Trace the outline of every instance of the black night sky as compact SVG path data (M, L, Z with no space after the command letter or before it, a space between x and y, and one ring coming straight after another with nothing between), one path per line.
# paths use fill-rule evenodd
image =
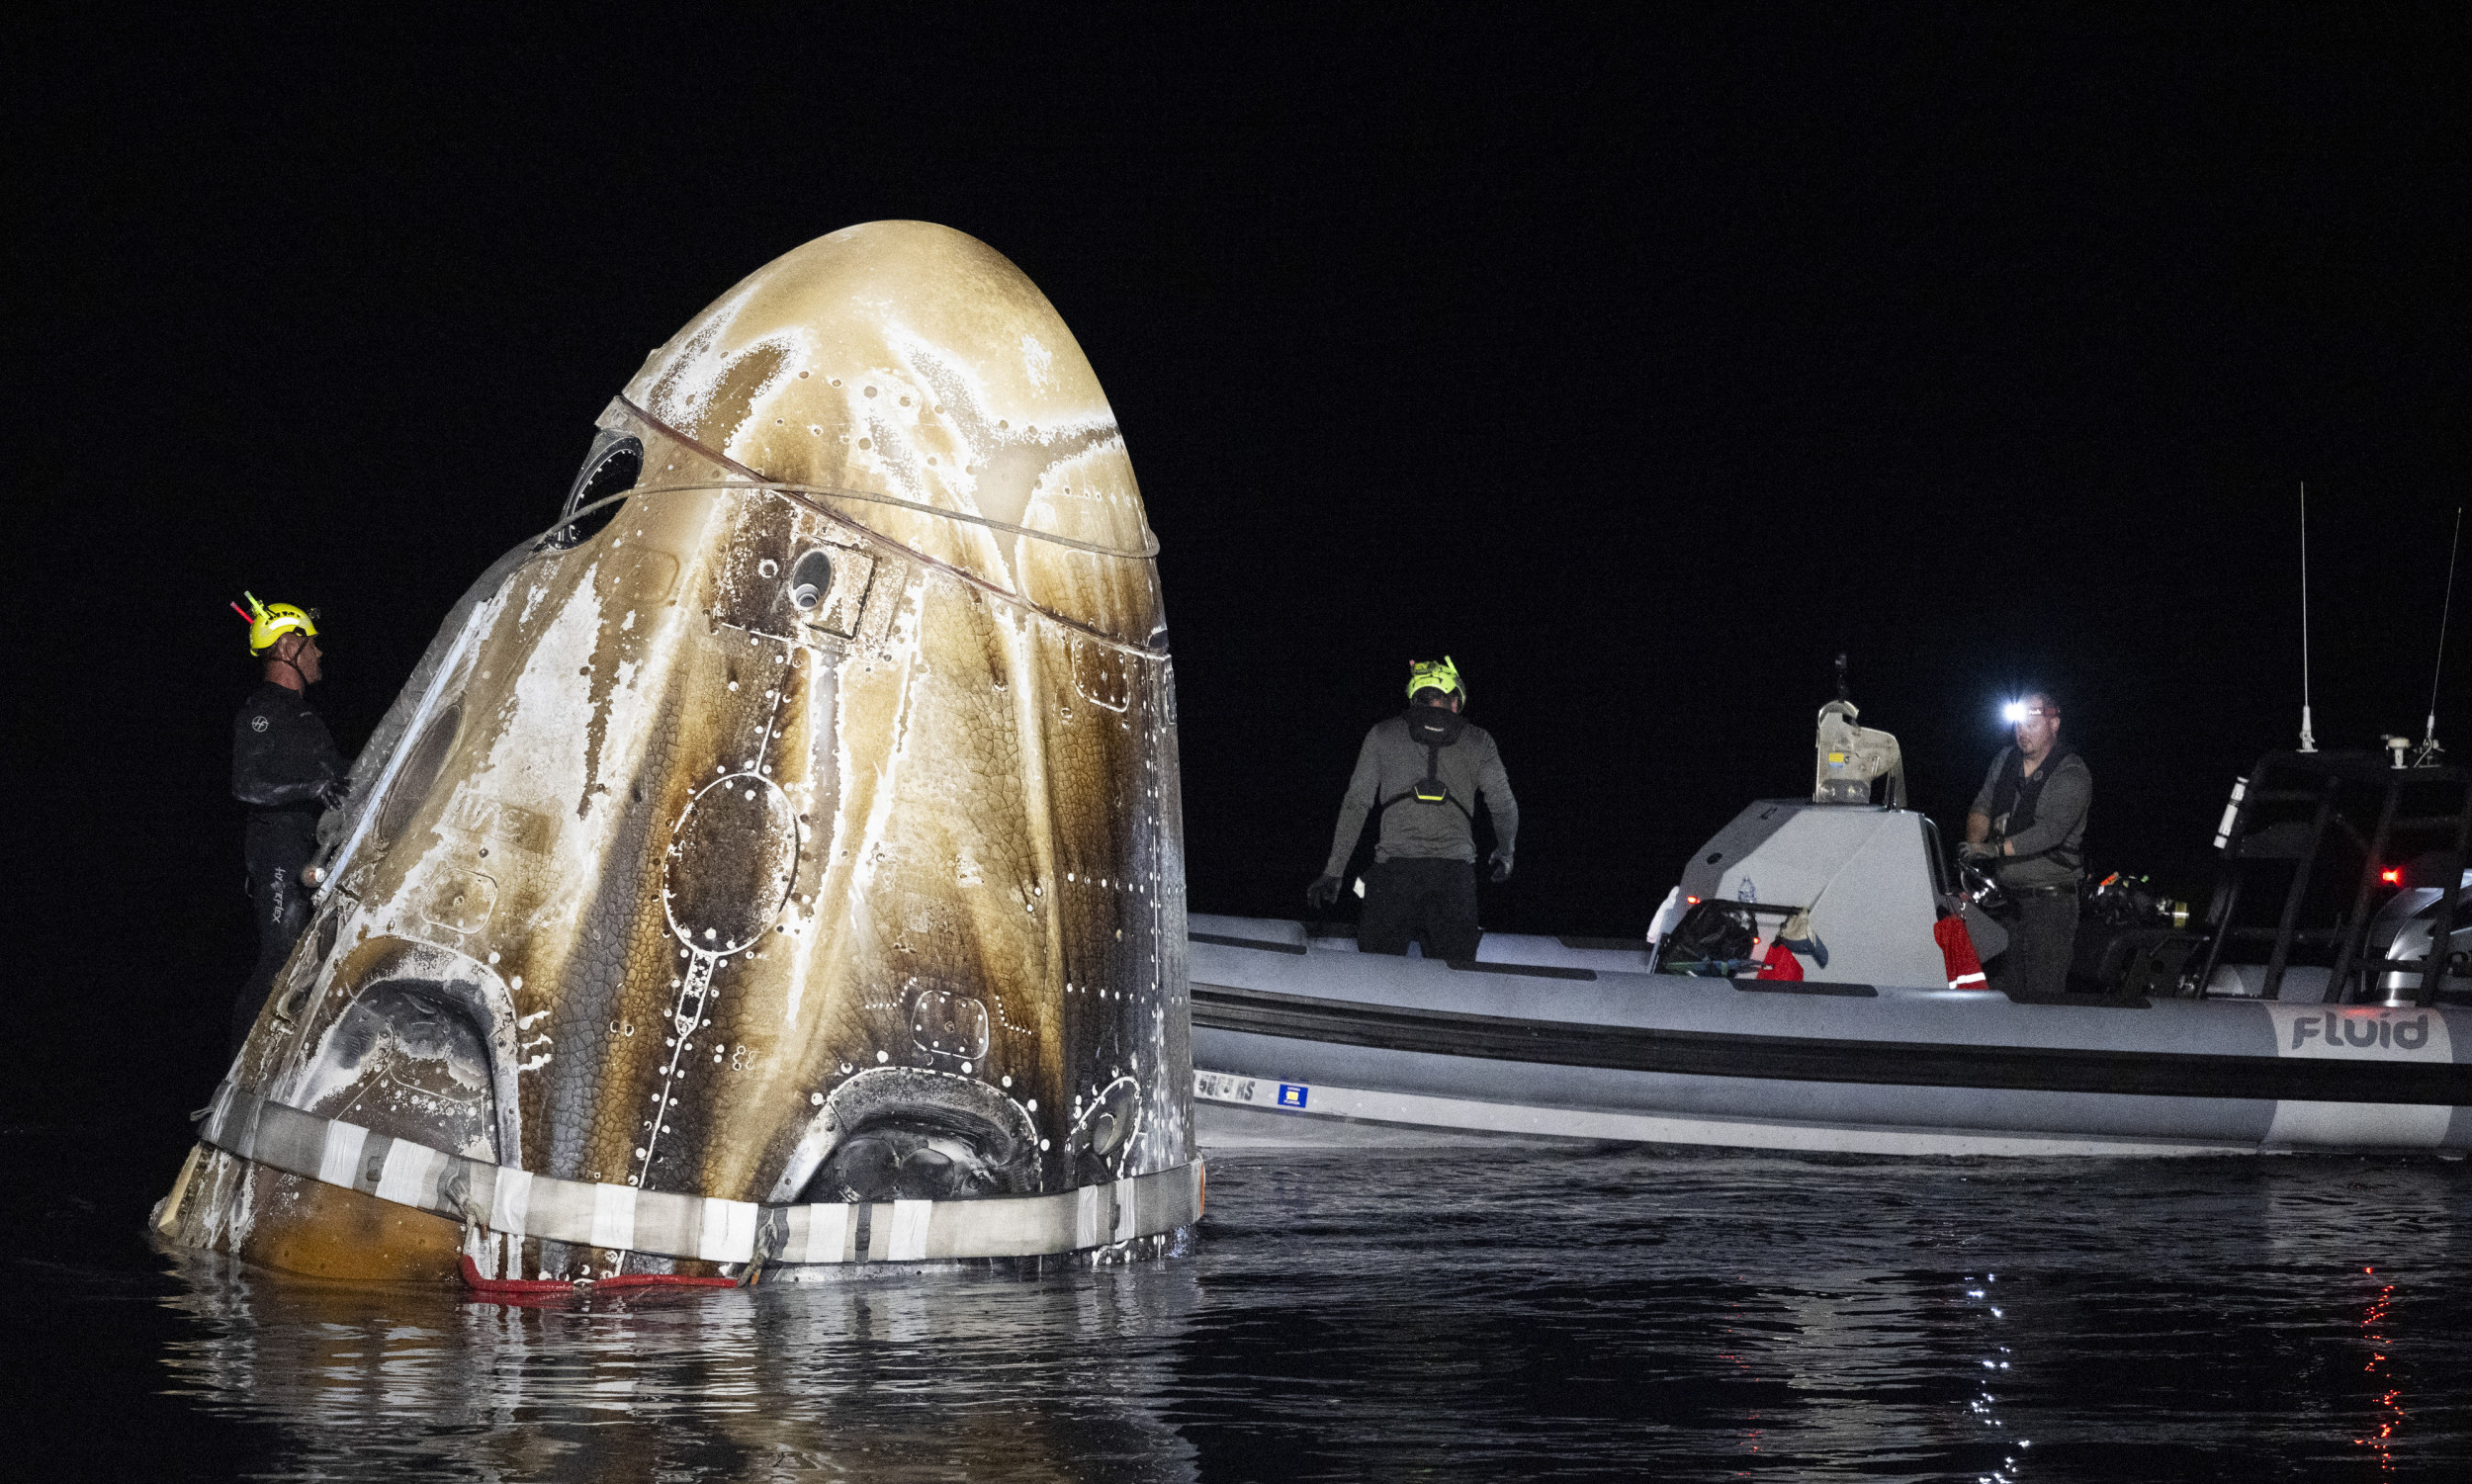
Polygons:
M1843 648L1866 719L1900 736L1921 808L1957 821L1998 739L1995 703L2029 677L2054 685L2097 780L2090 856L2203 894L2206 836L2232 775L2294 734L2300 697L2297 484L2310 484L2319 741L2353 747L2420 727L2430 682L2450 517L2472 484L2466 429L2472 141L2459 101L2472 52L2463 12L2259 6L2201 20L2062 4L1992 19L1965 7L1736 7L1727 18L1593 29L1504 9L1185 32L1085 12L989 27L965 13L816 9L780 26L582 19L529 31L190 30L106 20L19 31L9 154L16 762L19 1099L53 1096L158 1127L166 1172L221 1065L225 1006L251 956L225 738L252 671L227 602L243 588L323 609L331 679L313 697L355 748L468 580L553 517L599 410L654 347L742 276L805 239L873 218L928 218L984 238L1038 282L1078 336L1119 414L1159 536L1181 698L1191 899L1197 911L1300 915L1362 731L1394 707L1409 657L1454 654L1523 804L1519 876L1483 897L1493 928L1635 935L1693 848L1750 799L1809 788L1811 721ZM2439 728L2472 747L2472 637L2459 618Z

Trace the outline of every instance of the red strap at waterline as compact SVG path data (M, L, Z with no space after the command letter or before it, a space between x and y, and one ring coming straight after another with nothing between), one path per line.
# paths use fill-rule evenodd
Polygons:
M738 1280L729 1277L670 1274L620 1274L581 1283L556 1279L499 1279L484 1277L470 1254L461 1258L461 1274L467 1287L484 1296L515 1299L577 1296L588 1292L653 1287L739 1287Z
M1934 937L1942 951L1949 988L1953 990L1975 990L1986 988L1987 982L1969 931L1961 917L1951 916L1938 919L1933 930Z
M1755 978L1766 981L1802 981L1806 976L1798 958L1782 941L1771 945L1763 959L1763 966Z

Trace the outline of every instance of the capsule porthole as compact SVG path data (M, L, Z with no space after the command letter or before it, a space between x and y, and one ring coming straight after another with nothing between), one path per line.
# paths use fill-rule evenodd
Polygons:
M598 534L615 519L624 502L613 503L577 517L576 512L634 487L640 480L644 462L642 441L630 435L604 430L597 434L572 484L561 515L569 518L553 536L553 545L569 549Z
M804 554L793 564L788 578L790 599L794 607L802 613L812 612L821 606L831 587L833 573L830 558L823 550L813 550Z

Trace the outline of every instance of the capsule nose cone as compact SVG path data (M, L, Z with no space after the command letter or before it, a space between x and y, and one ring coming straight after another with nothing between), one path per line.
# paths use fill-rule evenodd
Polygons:
M1156 629L1157 592L1146 560L1156 549L1123 440L1098 378L1054 307L1014 265L976 239L930 223L887 220L843 229L784 254L716 302L649 360L622 397L635 416L675 440L688 457L648 459L648 485L708 462L725 477L796 485L835 513L973 578L1117 639L1146 645Z

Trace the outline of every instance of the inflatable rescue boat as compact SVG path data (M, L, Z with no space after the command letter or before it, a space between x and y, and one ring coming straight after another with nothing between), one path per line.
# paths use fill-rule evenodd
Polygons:
M1753 803L1697 852L1643 941L1486 934L1474 962L1359 953L1349 927L1192 915L1191 968L1198 1131L1204 1147L1285 1143L1365 1145L1516 1137L1899 1155L2188 1155L2323 1148L2472 1148L2472 981L2449 975L2472 962L2472 925L2458 917L2472 775L2443 765L2398 766L2375 754L2270 752L2237 788L2216 840L2222 870L2210 907L2195 923L2165 908L2081 922L2075 993L2026 1003L1988 984L1977 966L2005 947L1986 882L1959 880L1930 819L1905 807L1896 743L1841 701L1824 710L1813 797Z

